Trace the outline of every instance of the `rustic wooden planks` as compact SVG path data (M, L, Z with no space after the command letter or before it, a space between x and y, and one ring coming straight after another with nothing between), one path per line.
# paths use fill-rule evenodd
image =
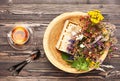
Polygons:
M119 5L111 4L88 4L90 5L86 4L48 4L50 5L46 4L29 4L31 5L27 4L13 4L15 5L11 5L9 9L10 12L14 14L60 14L66 12L74 11L78 11L87 12L89 10L95 9L99 9L104 13L115 13L115 14L120 12L119 7L120 9L120 5L118 4ZM116 9L117 9L116 11L112 11ZM101 6L101 5L103 5L102 9ZM22 6L24 7L21 7Z
M0 5L8 4L9 2L9 0L0 0Z
M104 4L102 3L107 4L119 4L120 2L119 0L28 0L30 1L24 0L10 0L11 3L20 4Z
M29 77L23 77L25 78L21 77L14 77L16 78L9 76L11 77L7 77L5 80L5 78L1 78L0 80L2 81L6 81L6 79L10 81L21 81L19 80L26 81L34 81L32 80L37 81L52 81L50 80L55 81L62 81L60 80L65 81L84 81L84 79L80 78L62 78L56 77L58 78L48 77L31 77L33 78ZM107 81L107 78L106 80L100 79L86 79L86 81L88 80L91 81L97 80L98 81ZM116 79L112 79L108 81L114 81L112 80L119 81L119 79L114 80ZM96 77L95 76L95 78L96 78Z
M51 20L60 14L65 12L76 11L80 11L87 12L88 10L95 9L100 9L105 17L105 21L109 21L117 26L117 30L115 34L119 40L120 40L120 34L119 35L120 29L120 4L120 0L28 0L0 0L0 81L22 81L52 81L79 81L118 81L120 80L120 76L116 76L109 78L104 79L103 77L99 75L99 71L92 71L88 73L78 75L66 73L58 69L51 64L47 59L44 54L43 46L42 43L44 32ZM29 49L22 51L18 51L9 46L8 42L7 41L6 35L12 27L13 23L21 22L33 25L32 27L33 28L35 33L34 32L35 39L32 44L31 44ZM36 61L26 66L20 74L19 76L15 77L11 76L11 73L6 69L12 65L25 59L29 56L29 52L36 47L37 47L41 50L43 57ZM116 45L119 49L115 52L114 52L110 55L115 55L111 58L107 57L107 58L104 62L104 64L110 64L115 65L116 69L120 71L120 62L119 64L120 59L119 54L120 56L120 41L119 42L118 40L118 44ZM35 44L36 41L38 41L37 46ZM37 26L33 26L36 24L38 24Z

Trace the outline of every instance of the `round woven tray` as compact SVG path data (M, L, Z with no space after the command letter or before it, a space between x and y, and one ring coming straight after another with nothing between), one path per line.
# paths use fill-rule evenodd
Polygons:
M87 13L79 12L67 12L69 13L64 13L60 15L53 19L49 25L48 26L45 32L43 40L43 44L45 53L48 59L53 65L62 70L69 73L83 73L88 72L96 68L91 68L87 71L79 71L74 68L70 68L72 67L66 62L62 59L60 51L59 52L56 48L56 45L60 36L62 30L64 26L64 23L67 19L77 17L89 15ZM106 48L104 50L104 54L97 60L103 62L106 57L108 53L109 47L110 47L108 42L107 44L106 42Z

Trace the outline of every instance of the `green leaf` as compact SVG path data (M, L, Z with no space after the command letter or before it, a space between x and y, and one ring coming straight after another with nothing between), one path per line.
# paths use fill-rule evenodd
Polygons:
M79 64L80 63L76 60L74 60L71 66L74 68L76 68Z
M73 60L69 60L70 55L66 53L62 52L61 55L63 60L64 60L70 63L74 61Z
M75 60L73 62L71 66L72 67L77 69L78 70L89 70L89 64L84 57L80 57Z
M69 56L69 55L63 52L62 51L61 57L62 55L63 60L68 60Z
M86 62L81 65L81 70L89 70L88 65Z

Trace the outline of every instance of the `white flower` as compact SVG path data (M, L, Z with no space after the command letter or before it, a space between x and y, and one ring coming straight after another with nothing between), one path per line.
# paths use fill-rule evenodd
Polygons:
M83 48L86 46L82 44L81 45L80 43L80 47Z
M77 37L76 40L82 40L84 36L82 33L81 35L77 36L75 37Z

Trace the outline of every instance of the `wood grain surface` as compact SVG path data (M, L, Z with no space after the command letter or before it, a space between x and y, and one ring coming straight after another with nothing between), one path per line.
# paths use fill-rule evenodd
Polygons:
M120 81L120 32L120 4L120 0L28 0L0 0L0 81L52 81L101 81ZM100 71L96 71L96 70L83 74L72 74L66 73L58 69L51 64L46 57L43 48L43 37L45 30L52 19L64 12L78 11L87 12L88 10L92 10L93 9L100 9L105 17L105 21L108 21L116 25L117 29L115 33L118 39L118 43L117 44L118 50L117 50L111 54L109 54L103 64L108 64L112 65L116 68L115 69L110 77L105 76L106 74ZM21 51L13 49L9 44L7 38L7 34L13 26L16 23L24 23L29 25L34 31L34 37L33 42L29 45L29 49ZM26 59L29 55L29 51L30 53L34 48L38 48L41 50L42 56L40 59L33 62L27 65L21 72L18 76L12 76L12 75L7 69L11 66ZM109 57L112 56L112 58Z

